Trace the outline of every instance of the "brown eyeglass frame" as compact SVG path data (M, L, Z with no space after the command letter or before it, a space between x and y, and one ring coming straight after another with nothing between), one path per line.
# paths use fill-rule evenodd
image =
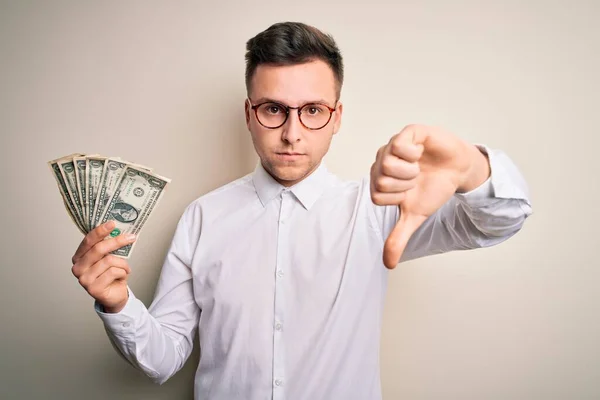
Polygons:
M250 100L251 109L254 110L257 121L264 127L268 129L275 129L279 128L285 124L289 118L290 110L294 109L297 110L299 122L307 129L312 130L318 130L322 129L329 124L336 107L332 108L326 104L320 103L307 103L301 106L297 107L293 107L277 102L271 101L267 101L260 103L256 105L252 105L252 103ZM322 126L318 128L312 128L308 127L303 123L300 110L310 105L317 105L326 107L330 113L329 117L326 123ZM275 104L282 107L286 110L286 116L283 122L279 125L275 127L270 127L263 124L257 114L257 109L264 104ZM337 101L336 104L337 107Z

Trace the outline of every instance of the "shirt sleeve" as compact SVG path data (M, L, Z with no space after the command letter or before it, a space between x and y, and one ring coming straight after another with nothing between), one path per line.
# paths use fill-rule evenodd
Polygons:
M484 183L474 190L464 193L456 193L435 213L426 220L411 237L401 258L401 262L426 256L452 251L487 247L501 243L517 233L522 227L525 221L533 212L526 182L519 170L509 157L503 151L491 149L484 145L476 145L480 150L487 155L490 163L491 175ZM381 228L384 240L388 237L399 217L399 206L376 206L375 213Z
M129 289L129 298L124 308L118 313L105 313L102 307L96 303L94 308L102 321L111 343L128 362L161 385L182 368L192 351L194 338L200 314L200 310L194 299L192 283L191 260L201 229L201 211L199 205L193 203L185 211L177 226L175 234L164 262L153 302L148 309Z

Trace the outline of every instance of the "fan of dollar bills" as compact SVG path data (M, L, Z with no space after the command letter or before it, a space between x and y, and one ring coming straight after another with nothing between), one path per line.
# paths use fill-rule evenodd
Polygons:
M57 183L66 208L71 218L79 230L85 234L100 225L111 220L115 220L115 227L110 235L114 237L121 234L130 233L138 235L162 196L170 180L153 173L152 169L122 160L116 157L105 157L97 155L71 154L48 162ZM135 242L113 252L117 256L129 259Z

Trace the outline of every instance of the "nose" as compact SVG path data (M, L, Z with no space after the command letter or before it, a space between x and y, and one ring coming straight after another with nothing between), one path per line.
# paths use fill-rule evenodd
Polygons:
M283 127L282 136L282 140L291 144L297 143L301 140L303 127L299 119L299 114L298 116L297 110L290 110L290 114L286 122Z

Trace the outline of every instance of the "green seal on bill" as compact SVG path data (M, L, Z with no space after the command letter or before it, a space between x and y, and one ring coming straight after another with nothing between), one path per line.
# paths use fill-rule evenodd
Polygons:
M110 234L111 237L115 237L119 235L121 232L122 231L117 228L115 228Z

